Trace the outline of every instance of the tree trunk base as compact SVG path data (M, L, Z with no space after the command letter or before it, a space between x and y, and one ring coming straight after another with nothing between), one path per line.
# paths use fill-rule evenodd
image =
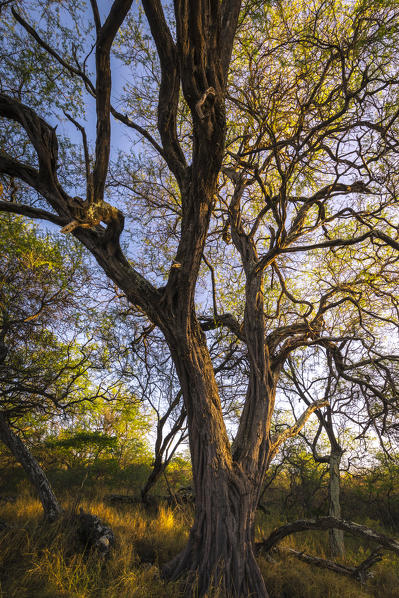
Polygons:
M228 533L235 531L231 521L216 522L213 535L209 536L203 526L195 524L191 531L189 540L185 549L163 568L162 573L163 577L169 581L183 580L183 586L185 597L211 597L215 591L218 597L233 598L269 598L260 569L254 555L251 541L241 541L240 534Z
M10 426L5 413L0 412L0 439L9 449L15 458L23 467L30 481L36 489L43 508L45 519L51 522L56 520L62 514L62 509L57 500L52 489L49 481L41 467L29 450L22 441L12 430Z

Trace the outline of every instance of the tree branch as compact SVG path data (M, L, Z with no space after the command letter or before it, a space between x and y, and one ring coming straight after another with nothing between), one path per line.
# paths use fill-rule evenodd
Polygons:
M22 16L17 13L13 7L12 9L12 13L14 17L17 21L36 41L40 46L44 49L64 67L69 72L73 75L79 76L84 82L93 95L95 94L95 89L92 83L85 73L81 70L74 67L63 59L58 52L57 52L44 41L30 24L25 21Z
M232 51L241 5L241 0L223 0L221 10L221 30L220 51L222 68L225 84L227 83L228 69L230 64Z
M58 144L55 130L32 110L15 99L0 93L0 116L17 122L22 125L36 151L39 164L39 171L6 155L0 155L0 171L11 176L16 176L40 193L61 216L69 216L69 211L67 207L68 196L62 188L57 178Z
M180 67L175 44L166 21L160 0L143 0L143 6L159 56L161 71L161 79L158 103L158 128L163 146L164 156L180 187L183 183L184 173L187 166L185 158L177 137L177 114L180 85Z
M111 77L110 56L110 52L113 41L131 6L133 0L115 0L112 5L110 12L103 26L97 32L96 55L96 86L95 95L96 99L97 129L95 155L95 163L93 171L93 199L97 202L101 201L104 195L105 183L108 171L109 158L110 152L110 133L111 135L110 116Z
M284 549L284 551L311 565L330 570L338 574L351 577L363 583L367 582L367 578L371 575L368 570L375 564L383 559L381 553L378 549L370 555L356 567L348 567L330 560L312 556L307 554L302 551L298 551L291 548Z
M89 78L83 70L75 67L64 60L56 50L48 45L34 29L31 25L24 20L14 9L12 9L15 18L42 48L46 50L56 61L72 75L78 76L84 83L89 93L95 98L96 96L96 91L95 87ZM149 132L126 116L119 112L111 105L110 109L112 116L130 128L134 129L143 136L146 140L150 142L160 155L166 160L166 156L164 150L154 139Z
M280 527L275 530L264 540L256 544L256 547L267 552L274 546L280 542L286 536L303 531L318 530L326 530L336 528L349 532L354 535L376 543L388 550L399 554L399 542L367 527L350 521L341 520L330 516L325 516L314 519L306 520L299 520Z
M56 174L58 155L58 144L55 130L32 110L15 99L0 92L0 116L13 120L21 124L25 130L37 154L39 162L39 177L48 177L54 186L58 185Z
M225 314L216 314L212 317L203 316L199 318L202 330L205 331L213 330L219 327L224 326L226 327L241 340L245 342L245 338L242 326L240 324L232 314L227 313Z
M99 11L98 7L97 2L96 0L90 0L91 6L92 7L93 17L97 34L100 32L101 28L101 23Z
M29 218L42 219L49 221L53 223L61 226L65 225L68 221L68 219L49 212L45 210L40 209L29 206L6 201L0 201L0 212L6 212L13 213L29 217Z
M84 127L69 114L64 111L65 116L69 119L81 133L85 160L85 169L87 185L87 198L92 197L92 184L93 184L91 171L90 164L90 158L88 146L87 136Z
M290 427L285 430L274 439L272 441L271 451L270 456L270 460L274 457L277 452L280 445L288 439L288 438L296 436L302 429L312 413L318 409L325 406L329 404L328 400L323 399L315 402L313 404L309 405L302 415L298 419L294 425Z

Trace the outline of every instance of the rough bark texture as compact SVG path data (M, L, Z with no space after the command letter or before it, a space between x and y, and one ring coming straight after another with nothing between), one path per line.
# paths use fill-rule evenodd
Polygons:
M184 573L189 594L192 588L202 597L212 588L218 588L223 596L244 598L252 596L264 598L268 596L261 573L255 559L253 544L254 520L254 494L248 491L247 483L240 472L218 470L218 475L206 475L205 468L199 495L196 499L195 519L188 543L183 552L164 568L164 574L169 579L178 579Z
M213 370L203 333L197 323L193 320L190 338L173 345L172 352L177 351L176 363L184 397L189 397L186 407L190 434L190 446L193 470L194 492L196 497L194 523L187 546L173 561L164 567L163 574L169 580L185 577L187 594L191 595L193 586L198 596L205 596L211 586L220 588L227 597L238 598L253 596L264 598L268 596L253 550L254 518L257 502L257 486L238 464L233 462L226 429L223 421L219 397Z
M5 415L0 412L0 438L9 449L15 458L23 467L29 479L38 492L38 495L43 507L44 513L47 519L54 520L61 514L62 510L53 492L49 481L41 467L21 440L10 428Z

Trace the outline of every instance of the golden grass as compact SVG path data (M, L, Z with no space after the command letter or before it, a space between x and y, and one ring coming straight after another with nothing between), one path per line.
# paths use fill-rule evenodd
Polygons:
M0 534L0 598L179 598L179 584L164 584L159 575L159 566L174 556L186 543L191 516L183 511L174 511L162 507L152 516L139 507L125 506L117 508L106 504L100 499L89 504L84 499L80 506L97 515L111 526L118 540L110 559L101 560L94 554L84 554L77 542L74 530L63 520L50 525L43 525L40 503L23 493L15 503L0 506L0 518L13 527ZM294 557L276 556L271 563L262 557L259 561L271 598L366 598L372 596L376 598L399 598L399 561L388 554L375 569L375 576L365 589L357 583L328 571L317 569L299 561ZM326 555L326 533L308 533L286 538L282 543L321 557ZM257 537L263 537L282 522L261 515L257 527ZM354 564L366 556L356 548L348 553L346 562ZM78 505L71 500L63 502L67 510ZM220 596L216 589L212 597Z
M117 543L110 559L101 560L94 554L85 555L77 544L74 531L66 525L64 520L45 526L41 523L41 507L37 501L23 497L13 504L6 505L0 509L0 517L11 525L11 529L0 534L1 581L0 598L136 598L166 598L179 595L177 584L165 584L159 577L159 565L175 555L182 548L187 537L187 527L183 519L169 510L161 508L155 518L150 518L139 508L126 507L117 509L100 502L89 505L83 501L81 507L97 515L111 526L117 538Z

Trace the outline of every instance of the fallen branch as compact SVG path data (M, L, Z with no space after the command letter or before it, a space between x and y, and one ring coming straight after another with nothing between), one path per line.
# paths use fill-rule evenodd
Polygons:
M299 520L288 524L276 529L263 541L256 543L256 548L261 549L267 552L285 537L297 532L315 530L326 530L334 528L341 529L361 538L375 542L385 549L399 554L399 542L362 525L349 521L342 520L329 516L306 520Z
M330 570L338 574L351 577L364 584L372 574L369 570L371 567L382 559L382 554L379 549L374 551L363 561L356 567L349 567L330 560L312 556L302 552L289 548L288 549L284 549L284 551L311 565Z

